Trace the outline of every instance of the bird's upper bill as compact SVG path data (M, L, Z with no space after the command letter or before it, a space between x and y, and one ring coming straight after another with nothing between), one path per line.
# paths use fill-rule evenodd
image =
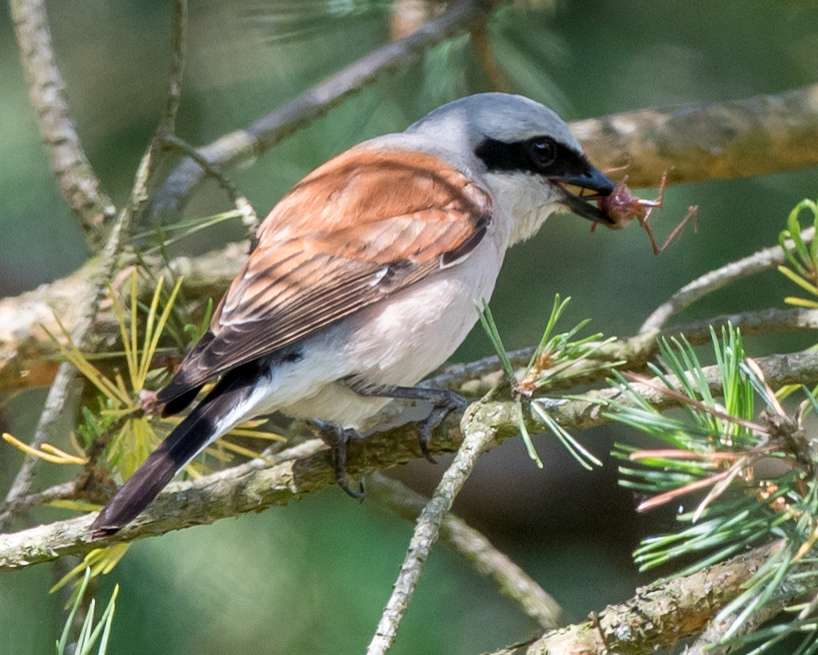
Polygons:
M559 201L577 215L598 223L608 226L614 225L617 221L599 208L599 200L610 195L616 187L615 183L606 175L589 165L585 171L579 174L571 174L549 178L550 182L560 190L561 194ZM579 188L579 193L573 193L567 186Z

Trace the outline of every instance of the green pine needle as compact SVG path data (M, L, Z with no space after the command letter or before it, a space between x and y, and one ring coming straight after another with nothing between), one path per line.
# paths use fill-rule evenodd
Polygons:
M782 545L746 584L742 593L720 612L716 620L731 621L723 640L732 641L752 614L777 597L785 580L789 580L818 538L818 484L810 457L805 454L807 439L798 419L782 415L783 409L755 363L746 356L739 331L728 325L719 335L711 331L720 391L714 392L694 349L684 338L659 343L663 367L651 367L660 382L616 374L611 382L621 393L617 401L607 403L605 416L658 438L670 448L647 450L616 444L613 455L621 460L622 485L651 497L639 507L644 510L660 504L695 501L695 509L677 514L680 530L645 539L633 555L641 570L659 566L681 557L697 559L674 575L685 576L749 548L781 538ZM659 392L664 384L672 398L680 403L682 411L668 417L656 409L639 393L637 381ZM753 652L761 653L785 634L814 630L814 622L798 621L767 635L766 641ZM756 463L779 461L764 477L754 471ZM818 401L808 389L803 389L809 408L818 412ZM815 640L812 633L802 645L801 654L814 652ZM766 414L755 417L758 399L766 406ZM813 587L818 574L809 573L804 584Z
M818 239L813 238L810 244L806 244L801 235L802 227L800 221L800 216L803 211L812 215L811 220L813 228L818 229L818 204L808 199L804 199L793 208L787 219L787 228L779 234L779 243L791 268L779 265L778 270L792 282L811 295L818 296ZM813 299L807 299L795 297L786 297L785 302L792 305L810 308L818 308L818 303ZM788 240L792 245L788 247Z
M530 434L525 423L523 402L521 397L518 397L516 401L517 405L518 427L526 448L528 456L533 460L537 467L541 469L543 468L543 464L535 448Z
M500 360L508 380L514 385L516 401L518 406L518 426L529 456L540 469L543 465L535 449L525 422L523 397L528 397L550 384L570 378L575 375L572 371L580 363L585 363L602 347L615 339L603 339L601 333L573 341L576 334L587 325L588 320L583 320L566 332L554 334L556 325L571 299L562 300L557 294L548 320L539 344L519 380L507 355L492 314L485 300L476 305L480 321ZM590 469L594 465L601 466L601 462L572 437L536 402L532 402L531 409L535 419L555 435L575 459L585 468ZM609 369L619 364L618 362L603 362L579 369L583 375L594 370Z
M510 380L515 380L514 370L504 347L491 311L486 300L482 299L480 303L475 303L478 313L481 325L489 338L506 374Z
M106 655L119 589L119 585L116 585L109 601L98 622L94 625L95 600L91 600L76 643L75 655L91 655L92 651L99 641L99 646L95 655ZM90 568L87 568L84 576L64 626L60 640L56 644L56 655L66 655L72 625L87 590L91 576Z

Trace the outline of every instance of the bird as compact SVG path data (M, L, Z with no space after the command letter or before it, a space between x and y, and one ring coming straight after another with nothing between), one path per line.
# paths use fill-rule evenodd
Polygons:
M615 225L600 205L615 188L614 182L589 162L567 124L552 110L524 96L493 92L471 95L442 105L403 131L369 139L329 160L293 186L260 224L252 251L215 310L208 330L186 355L169 383L155 394L155 407L166 417L191 406L206 383L217 380L214 386L104 506L90 527L92 538L113 534L136 518L192 458L240 423L272 412L315 421L334 455L336 480L351 496L361 495L346 486L345 443L359 436L359 427L394 398L428 400L433 410L419 426L420 447L426 456L433 427L466 401L453 392L416 386L419 381L447 360L478 320L475 302L490 298L508 247L534 236L551 213L569 211L600 225Z

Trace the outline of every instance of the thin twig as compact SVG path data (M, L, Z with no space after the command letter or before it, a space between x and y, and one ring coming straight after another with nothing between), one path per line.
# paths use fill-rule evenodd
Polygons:
M60 191L72 212L78 219L87 241L93 252L102 247L108 226L116 215L116 207L105 193L86 156L70 113L63 80L54 54L44 0L11 0L10 5L21 61L26 75L31 103L36 111L41 135Z
M709 272L685 286L672 295L670 299L653 311L643 324L638 333L640 335L654 335L662 329L671 316L686 308L703 297L735 281L783 264L786 260L784 250L777 245L757 252L750 256L730 263L718 269ZM811 241L814 234L814 228L808 228L801 233L801 238L806 242ZM792 247L792 241L787 241L787 248Z
M595 358L579 363L571 369L571 378L548 387L548 392L595 382L609 376L609 371L599 368L600 363L623 361L622 369L637 371L645 369L648 361L658 353L659 338L683 337L694 346L711 342L711 328L717 333L729 324L740 330L743 336L753 336L788 331L810 331L818 329L818 310L798 308L768 308L764 309L717 316L663 329L658 335L637 335L621 339L601 346L595 353ZM503 373L501 364L496 354L468 363L449 364L421 384L436 388L447 388L474 396L484 395L494 386ZM535 347L527 347L506 353L514 368L521 368L527 365L535 351Z
M411 35L379 48L302 94L255 121L245 129L232 132L199 149L202 156L222 170L254 159L332 109L384 75L422 58L429 49L438 43L468 29L487 12L486 3L476 0L458 0L439 17L428 22ZM180 211L196 186L203 180L204 170L196 163L188 159L175 167L156 194L151 210L156 215Z
M441 523L440 532L441 540L472 562L478 572L493 579L501 592L519 604L525 614L534 620L545 630L553 629L562 624L563 610L559 605L545 590L506 555L500 551L481 533L453 514L447 514ZM383 505L405 519L415 521L428 500L399 481L381 474L375 474L367 479L367 498Z
M39 492L17 497L9 502L0 503L0 514L13 513L25 509L49 503L54 500L69 500L76 499L77 495L77 484L73 481L69 481L50 487Z
M367 649L367 655L384 655L394 640L398 627L404 616L433 544L438 538L442 521L449 511L455 498L474 468L480 455L493 443L497 429L491 424L491 415L483 403L475 403L468 408L461 422L463 441L448 469L444 473L435 491L418 518L408 549L390 598L383 612L374 636Z
M138 212L147 198L150 173L159 153L161 135L172 132L179 101L178 97L183 66L181 62L183 53L187 0L177 0L174 15L173 57L166 108L159 122L157 131L139 165L128 204L120 211L100 257L101 263L90 294L86 300L80 318L71 335L71 339L78 349L88 351L92 346L92 328L95 317L103 300L107 294L107 285L117 268L120 253L127 239L134 215ZM30 445L37 449L50 438L68 397L71 383L75 376L75 367L69 362L62 362L49 392ZM41 459L29 455L23 462L13 481L5 499L5 503L10 503L28 492ZM4 529L12 515L7 511L0 514L0 532Z
M214 178L226 193L242 217L242 222L246 229L251 252L255 246L256 236L260 222L255 210L249 201L219 168L210 162L197 150L185 141L174 135L166 135L165 144L180 151L203 168L206 174Z
M172 28L171 62L167 93L166 104L157 129L157 135L161 138L169 137L175 134L175 123L181 101L182 81L184 73L187 37L188 17L188 0L175 0Z

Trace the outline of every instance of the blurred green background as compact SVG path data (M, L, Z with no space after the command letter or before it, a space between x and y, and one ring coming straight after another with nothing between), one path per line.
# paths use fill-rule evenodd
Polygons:
M137 543L101 587L105 599L115 580L122 585L111 652L119 654L361 653L370 639L401 561L412 528L370 501L358 506L334 487L302 503ZM518 90L557 109L567 120L667 104L748 97L814 83L818 62L818 9L781 2L567 0L501 9L489 25L493 50ZM536 239L511 251L491 303L507 348L529 345L537 340L556 292L574 297L566 320L592 319L591 329L610 335L631 335L654 306L699 274L774 243L790 208L801 199L818 195L818 176L815 170L671 188L653 221L660 238L670 232L690 204L700 205L698 234L689 230L659 258L652 256L646 235L637 229L589 234L587 222L568 215L551 219ZM640 537L670 520L670 516L635 517L632 496L616 487L614 466L588 474L547 437L536 441L547 467L541 472L529 461L519 440L510 440L483 459L455 509L525 567L577 619L632 595L635 586L651 579L637 574L628 555ZM388 3L333 0L258 4L256 0L201 0L191 4L189 55L178 133L197 146L247 123L390 39ZM153 131L164 97L171 6L154 0L54 0L48 4L55 45L77 123L88 154L109 193L120 202L129 191L136 163ZM9 18L1 16L0 33L0 294L12 295L72 272L88 255L82 235L55 188L28 99ZM464 36L440 45L407 70L385 78L268 153L252 167L230 174L262 214L298 179L320 163L366 137L401 129L444 101L490 87ZM392 653L474 654L533 635L537 628L458 557L440 546L434 552ZM51 566L41 566L0 579L0 654L49 653L64 618L59 599L46 593L56 578ZM713 296L685 313L690 317L782 304L788 286L772 272ZM4 399L14 434L29 439L44 392L32 392ZM180 250L200 253L242 235L240 225L224 225L185 242ZM444 468L419 461L397 472L414 487L428 491ZM189 206L188 215L207 215L229 207L215 186L206 185ZM632 436L602 427L580 436L605 461L612 439ZM803 336L748 340L754 355L806 345ZM478 329L455 356L464 361L491 353L488 341ZM0 489L5 490L20 458L9 447L0 445ZM44 471L43 484L59 474Z

